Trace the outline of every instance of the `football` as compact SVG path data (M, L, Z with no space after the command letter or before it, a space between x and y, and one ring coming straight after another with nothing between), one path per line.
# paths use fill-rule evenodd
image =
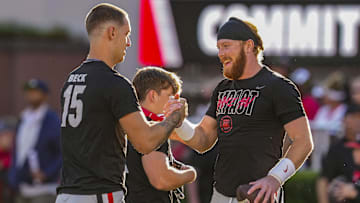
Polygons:
M247 194L248 190L252 187L252 185L246 184L241 184L243 185L239 185L236 191L236 196L238 201L242 201L247 200L251 203L253 203L258 194L259 190L254 191L253 193L249 195ZM261 198L260 202L264 201L263 200L263 198ZM272 202L269 199L268 203Z

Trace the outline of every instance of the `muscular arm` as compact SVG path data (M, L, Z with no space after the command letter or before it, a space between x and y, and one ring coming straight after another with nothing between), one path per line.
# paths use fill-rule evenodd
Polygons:
M179 170L169 165L168 157L163 153L158 151L154 151L142 157L142 163L146 174L152 186L159 190L168 191L179 187L187 183L194 181L196 177L196 172L192 167L184 170Z
M186 141L184 141L184 143L200 153L203 153L209 150L213 147L217 140L217 123L215 119L209 116L205 115L201 122L195 128L194 135L190 140Z
M296 169L297 169L302 165L309 155L313 149L313 143L310 129L308 121L306 117L301 117L299 118L294 120L288 123L284 126L287 133L287 134L292 141L292 143L287 152L286 157L290 159L294 164Z
M281 156L285 157L292 143L292 141L286 133L284 139L283 144L282 153L283 155Z
M284 148L285 156L287 158L293 163L295 168L294 171L300 167L304 162L307 158L311 152L313 148L313 144L310 130L307 118L304 116L289 122L284 127L287 133L288 139L292 139L292 143L288 149ZM277 172L279 169L279 163L286 163L284 162L280 162L270 171L269 175L256 181L249 183L253 185L247 193L250 194L259 188L260 190L254 202L255 203L266 202L270 199L274 203L274 197L273 195L278 189L280 187L283 180L276 174L280 174ZM259 200L265 195L263 202ZM281 168L281 174L283 173Z
M127 134L130 141L138 152L145 154L149 153L166 141L173 130L183 117L183 116L179 111L175 111L171 114L163 121L159 123L154 124L150 124L146 119L142 112L137 111L126 115L119 119L120 124Z

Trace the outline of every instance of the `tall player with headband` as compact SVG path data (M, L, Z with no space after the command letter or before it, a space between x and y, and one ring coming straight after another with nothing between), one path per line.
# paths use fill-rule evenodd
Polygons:
M217 38L218 56L223 66L223 74L226 78L218 84L213 93L210 106L206 114L200 123L195 125L185 120L180 128L175 130L179 137L183 139L187 145L201 153L211 149L218 139L218 156L215 168L214 183L214 192L211 203L236 203L236 190L239 185L248 184L252 186L247 193L259 192L254 201L254 203L281 201L280 189L286 180L291 177L304 162L312 151L313 146L309 124L302 105L299 92L292 82L261 64L258 56L263 49L263 42L254 25L236 18L230 18L219 30ZM290 146L282 151L285 133L292 142Z

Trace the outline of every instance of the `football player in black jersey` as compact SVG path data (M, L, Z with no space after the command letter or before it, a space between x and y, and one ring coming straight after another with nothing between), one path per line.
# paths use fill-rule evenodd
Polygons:
M218 154L214 177L215 182L212 203L223 203L236 202L236 190L239 185L251 184L248 194L258 192L254 203L280 201L280 188L283 183L294 174L307 158L312 150L313 146L309 124L302 105L299 92L292 82L261 64L260 58L263 47L262 40L253 24L241 20L237 18L230 18L219 30L217 38L218 56L223 66L223 74L226 78L218 84L213 93L210 106L205 116L197 126L185 120L180 128L176 128L176 133L192 148L202 153L212 148L218 139ZM289 148L283 148L285 133L292 142Z
M140 153L135 150L133 146L129 142L127 157L127 165L129 172L126 179L126 184L128 191L126 198L126 203L166 203L179 202L184 198L184 194L181 188L184 184L189 183L194 181L196 177L196 172L194 168L183 164L179 164L174 158L171 151L170 139L156 150L146 155ZM148 120L159 122L164 119L164 108L170 97L181 93L181 81L176 74L167 71L161 68L155 67L147 67L139 70L134 77L133 82L141 107Z
M144 154L148 154L165 142L175 127L181 123L186 114L186 107L184 98L168 104L172 113L161 122L153 125L149 123L140 109L133 87L126 78L113 69L116 64L124 60L126 48L131 46L130 37L131 28L127 12L111 4L99 4L92 8L88 14L85 22L90 44L89 54L86 61L70 73L64 84L61 95L62 114L61 133L61 145L63 156L63 165L61 177L61 183L57 190L58 194L56 203L66 202L71 203L119 203L124 201L125 181L124 173L125 169L125 160L127 137L136 150Z

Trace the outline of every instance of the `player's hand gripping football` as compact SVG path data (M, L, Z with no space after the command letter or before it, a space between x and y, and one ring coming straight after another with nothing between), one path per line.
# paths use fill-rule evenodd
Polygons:
M257 193L258 195L258 190L249 195L250 194L247 194L248 191L251 187L251 185L247 184L242 184L237 187L236 194L237 200L240 202L249 203L247 202L252 202L255 200Z
M280 187L280 183L274 177L270 176L266 176L266 177L260 179L249 183L251 187L248 191L247 194L251 203L274 203L275 201L275 195L278 190Z

